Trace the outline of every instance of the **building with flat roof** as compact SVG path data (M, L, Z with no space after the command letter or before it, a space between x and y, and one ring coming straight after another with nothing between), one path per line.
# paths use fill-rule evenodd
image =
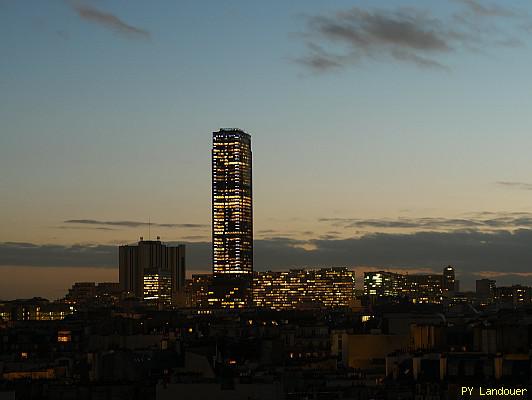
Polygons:
M256 307L278 310L317 306L329 308L351 306L355 300L355 272L343 267L337 268L307 269L294 269L287 271L277 271L255 272L253 284L253 302Z
M251 136L240 129L221 129L213 134L212 161L212 244L213 266L213 296L210 300L212 307L231 308L250 307L252 298L253 254L252 182L252 163Z
M119 274L121 290L133 296L161 306L177 305L184 296L185 274L185 245L169 246L159 240L150 240L146 241L141 238L137 245L127 245L119 247Z

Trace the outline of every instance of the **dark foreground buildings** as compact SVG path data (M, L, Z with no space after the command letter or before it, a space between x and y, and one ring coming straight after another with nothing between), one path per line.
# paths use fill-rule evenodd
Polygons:
M532 303L529 288L523 286L497 287L494 281L480 281L478 293L445 294L443 275L415 276L405 281L402 275L380 272L369 274L368 289L379 301L365 303L365 295L354 291L354 272L345 267L254 273L254 307L234 309L203 308L194 303L209 304L213 275L194 275L186 287L190 298L186 306L155 308L150 300L135 299L120 291L115 283L76 283L63 299L53 302L38 298L0 302L0 399L98 400L102 399L147 400L207 399L248 400L370 400L446 400L488 397L463 397L462 386L500 390L504 393L530 393L532 376ZM409 297L395 297L406 286Z
M516 390L531 389L532 363L531 351L532 311L530 304L511 307L477 308L469 303L448 307L438 304L394 304L360 307L315 307L311 309L288 309L275 311L267 308L226 310L204 315L194 308L163 310L126 300L103 306L95 297L94 305L82 294L83 308L58 320L36 319L36 311L52 310L43 299L0 303L0 399L98 400L102 399L131 400L225 399L230 400L296 400L319 399L342 400L446 400L469 398L460 395L461 386ZM33 310L26 320L25 311Z

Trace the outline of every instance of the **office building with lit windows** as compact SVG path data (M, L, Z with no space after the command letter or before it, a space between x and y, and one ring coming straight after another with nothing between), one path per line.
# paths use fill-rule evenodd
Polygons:
M157 305L168 306L172 304L172 284L171 286L172 279L170 271L159 269L149 269L144 271L143 284L143 299L147 302L152 302Z
M401 274L384 271L364 272L364 293L372 303L395 301L400 299L414 303L423 304L438 304L442 303L444 291L443 286L446 280L445 275L433 274ZM454 277L452 282L454 287Z
M250 307L252 295L251 289L253 272L252 180L252 162L251 139L250 135L239 129L221 129L213 134L212 163L212 244L213 266L213 295L210 302L213 307L230 308Z
M400 274L384 271L364 272L364 294L370 297L370 299L399 297L403 294L403 291L405 276Z
M421 274L419 275L405 275L405 284L403 288L403 295L413 303L422 304L440 304L443 300L443 275L433 274Z
M191 278L186 280L186 285L185 289L186 297L186 306L196 308L205 309L209 307L209 299L211 294L212 286L212 274L193 274Z
M532 294L532 288L526 286L518 285L511 285L513 286L494 287L495 297L495 302L501 305L505 305L515 307L527 305L531 304Z
M119 247L119 276L120 288L125 293L159 306L178 305L184 297L185 273L185 245L169 246L158 240L146 240L141 239L137 245L127 245Z
M323 268L311 270L295 269L287 271L277 271L255 272L253 283L253 301L255 306L259 308L267 308L275 310L292 309L307 307L318 307L322 308L347 307L355 302L355 272L345 268Z
M56 302L51 302L46 299L37 297L30 299L19 299L0 303L0 322L5 321L55 321L62 320L66 317L74 313L74 307L71 305L60 301Z

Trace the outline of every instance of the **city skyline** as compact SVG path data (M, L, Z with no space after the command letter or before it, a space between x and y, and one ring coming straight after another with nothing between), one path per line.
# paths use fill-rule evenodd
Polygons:
M132 243L147 233L150 219L153 235L160 235L165 242L186 244L190 272L210 272L210 133L218 127L237 126L254 134L254 229L256 270L347 265L363 269L404 269L429 273L451 263L465 286L471 288L475 279L493 277L506 283L532 282L532 190L531 161L527 150L531 144L531 88L526 72L532 65L530 5L523 1L481 3L460 0L428 5L418 1L383 2L341 1L325 4L315 1L250 5L240 1L225 5L210 3L209 11L188 2L180 8L168 2L158 8L135 2L127 9L114 2L95 4L84 2L1 2L0 42L6 56L0 66L2 133L0 137L0 272L11 277L0 286L0 297L12 298L31 294L56 297L77 280L118 281L117 244ZM197 32L194 45L180 38Z

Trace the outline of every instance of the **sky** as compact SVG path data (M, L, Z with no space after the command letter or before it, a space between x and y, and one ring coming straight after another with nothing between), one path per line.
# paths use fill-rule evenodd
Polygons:
M117 280L117 245L136 242L140 236L158 236L168 243L187 243L188 272L210 272L210 155L212 132L222 127L239 127L252 135L255 266L257 270L346 265L356 269L359 283L364 270L380 269L419 272L438 271L452 263L465 288L473 288L475 278L492 277L502 284L532 283L532 79L532 5L527 1L452 0L448 1L328 1L306 0L257 2L241 1L28 1L0 0L0 299L39 296L59 298L74 281Z

